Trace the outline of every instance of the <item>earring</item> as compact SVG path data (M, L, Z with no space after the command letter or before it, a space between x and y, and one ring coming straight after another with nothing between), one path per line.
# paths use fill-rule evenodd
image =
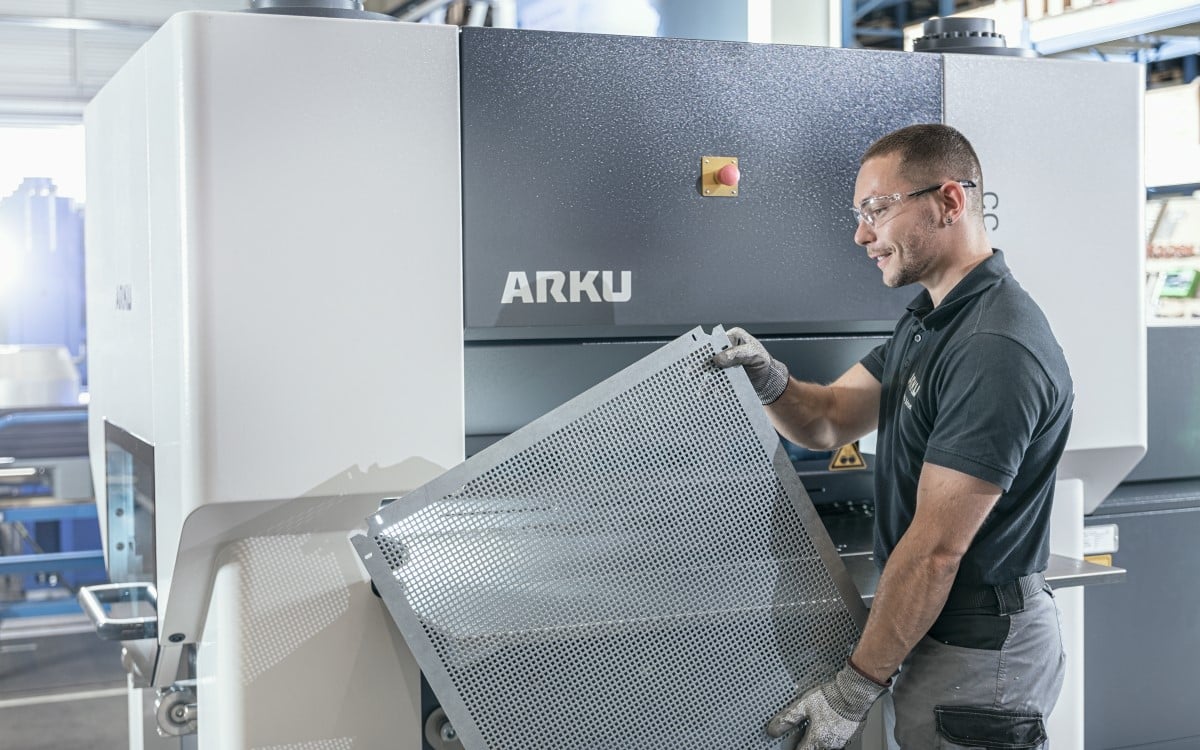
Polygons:
M949 217L945 217L945 224L948 225L952 225L954 222L953 218Z

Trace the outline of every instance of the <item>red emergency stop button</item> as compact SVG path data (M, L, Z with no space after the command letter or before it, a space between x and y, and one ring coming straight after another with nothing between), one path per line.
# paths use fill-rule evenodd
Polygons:
M699 186L704 197L737 197L739 190L739 185L741 177L738 156L718 156L710 155L701 157L701 172Z

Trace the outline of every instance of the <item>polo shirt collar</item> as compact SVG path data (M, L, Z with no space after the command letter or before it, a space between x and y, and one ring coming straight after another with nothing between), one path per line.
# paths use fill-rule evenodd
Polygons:
M939 321L951 318L964 301L981 293L1011 274L1001 250L993 249L993 254L970 271L947 295L935 310L928 290L924 290L907 306L907 310L912 313L927 326L935 325Z

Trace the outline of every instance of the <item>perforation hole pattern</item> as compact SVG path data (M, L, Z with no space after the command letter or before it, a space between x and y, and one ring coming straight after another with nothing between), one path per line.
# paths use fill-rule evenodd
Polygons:
M438 663L421 665L429 673L440 670L455 694L438 694L456 728L471 723L487 748L656 748L660 747L783 748L793 739L772 740L762 731L768 718L801 689L836 672L860 633L788 494L752 419L735 392L729 373L708 364L714 348L705 341L608 398L596 399L591 391L535 423L543 437L497 461L512 437L467 462L451 484L444 477L427 485L429 502L415 508L402 502L381 510L382 524L373 538L394 577L377 585L400 591L419 628L400 626L407 639L429 645Z

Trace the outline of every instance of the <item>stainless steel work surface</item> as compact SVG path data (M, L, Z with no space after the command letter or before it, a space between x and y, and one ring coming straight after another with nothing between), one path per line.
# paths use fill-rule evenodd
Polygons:
M1109 583L1118 583L1125 580L1126 570L1122 568L1102 565L1060 555L1051 554L1044 575L1047 583L1054 589L1076 586L1087 586ZM866 553L860 553L849 555L843 555L842 559L865 603L868 607L873 600L880 576L872 554Z
M741 368L718 370L708 362L714 352L729 345L724 332L695 329L372 516L354 544L465 748L577 749L686 747L783 748L788 743L765 735L766 720L799 690L828 677L842 666L865 621L865 609Z
M870 607L881 576L872 553L874 517L863 510L867 506L858 506L850 511L824 515L822 519L842 560L865 604ZM1047 582L1053 589L1122 582L1126 579L1126 569L1098 564L1088 561L1050 553L1044 576Z

